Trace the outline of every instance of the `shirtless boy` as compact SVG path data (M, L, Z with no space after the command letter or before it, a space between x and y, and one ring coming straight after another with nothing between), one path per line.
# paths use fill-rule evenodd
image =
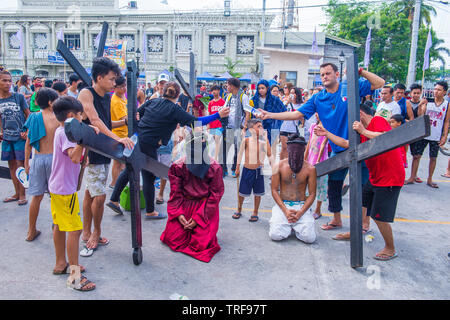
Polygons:
M264 183L264 177L262 173L266 153L269 158L270 163L271 151L267 135L267 131L263 130L262 121L258 119L250 119L247 124L251 137L245 138L241 145L237 161L236 171L235 171L237 178L240 173L240 164L245 151L245 161L239 188L238 203L238 210L232 217L238 220L241 216L243 202L245 197L250 197L253 188L253 192L255 199L253 215L249 219L250 222L254 222L258 221L258 211L261 199L265 192ZM264 141L260 141L260 136L265 132L265 137Z
M316 238L313 213L310 209L314 202L316 195L316 185L317 181L316 171L314 167L304 160L304 155L306 144L307 144L303 137L293 134L288 137L287 147L288 153L288 158L280 161L274 168L274 173L271 180L271 187L273 199L276 203L272 210L272 216L270 220L270 228L269 235L272 240L279 241L288 238L293 229L297 238L306 243L313 243ZM306 187L310 196L306 197Z

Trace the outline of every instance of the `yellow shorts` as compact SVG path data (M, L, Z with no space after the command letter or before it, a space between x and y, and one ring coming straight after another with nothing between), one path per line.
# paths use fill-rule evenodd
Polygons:
M63 195L51 194L51 211L54 225L58 225L60 231L69 232L81 230L83 229L83 225L80 216L79 202L77 193L70 195Z

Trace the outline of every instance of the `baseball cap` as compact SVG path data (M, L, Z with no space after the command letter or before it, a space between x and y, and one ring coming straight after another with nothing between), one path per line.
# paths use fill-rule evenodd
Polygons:
M164 81L169 82L170 80L169 76L167 74L163 73L159 75L158 79L158 83L162 81Z

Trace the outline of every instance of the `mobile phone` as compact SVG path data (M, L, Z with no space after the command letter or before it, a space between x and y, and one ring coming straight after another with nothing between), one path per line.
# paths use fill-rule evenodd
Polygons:
M435 101L434 97L428 97L426 98L428 102L434 102Z

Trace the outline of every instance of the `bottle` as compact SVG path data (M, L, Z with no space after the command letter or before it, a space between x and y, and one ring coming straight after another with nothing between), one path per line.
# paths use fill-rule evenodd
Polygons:
M345 74L344 74L342 78L341 85L340 83L341 89L341 96L345 102L346 98L347 100L347 78Z
M123 152L123 155L126 157L130 157L134 149L134 148L133 146L133 149L125 148ZM134 144L135 147L135 144L136 145L138 141L138 137L137 133L134 133L132 137L131 136L131 140Z
M244 105L243 108L245 111L249 112L253 115L255 116L259 116L263 114L258 110L254 108L247 105Z

